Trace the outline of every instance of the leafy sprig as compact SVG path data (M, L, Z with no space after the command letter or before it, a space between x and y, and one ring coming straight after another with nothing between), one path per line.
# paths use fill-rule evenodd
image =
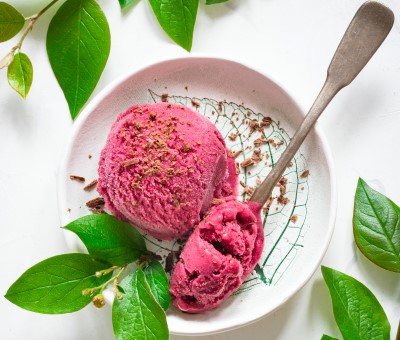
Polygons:
M129 224L118 220L113 216L105 214L95 214L82 217L72 222L63 228L73 232L83 241L91 256L97 259L102 260L114 266L118 266L138 260L142 255L146 253L146 246L143 238L138 231Z
M13 55L13 62L9 65L7 74L9 85L25 99L29 91L32 83L33 77L33 69L32 64L30 60L26 54L20 52Z
M121 286L125 293L122 294L123 298L114 300L112 311L112 317L114 332L116 339L126 340L147 339L161 340L168 339L169 335L165 312L155 298L147 282L143 271L140 268L128 276L122 281Z
M378 339L386 340L390 340L390 325L386 315L381 305L371 291L363 284L350 276L327 267L321 266L322 273L331 295L335 319L344 338L345 339Z
M199 0L171 0L167 1L159 0L149 0L158 21L163 29L170 37L174 41L188 51L190 51L192 46L193 32L196 19L199 2Z
M373 263L389 271L400 272L400 207L388 198L370 187L363 179L359 178L354 201L353 228L355 242L362 253ZM390 339L390 324L382 307L371 291L363 284L350 276L327 267L321 266L322 273L331 295L335 319L344 339ZM324 335L321 339L330 339L331 337ZM397 338L399 338L400 329L399 325Z
M110 53L111 39L109 27L106 17L96 0L64 0L62 5L51 20L47 34L46 42L47 52L52 69L67 101L71 116L74 120L93 92L105 67ZM23 42L33 28L38 19L60 0L53 0L39 12L26 18L14 7L4 2L0 2L0 42L6 41L14 37L25 27L18 41L0 61L0 69L8 67L8 79L10 86L24 98L28 95L33 79L33 68L28 56L21 52ZM191 50L199 0L171 0L167 1L155 0L148 0L160 25L170 38L187 51ZM126 8L139 0L118 0L122 10ZM207 5L221 3L229 0L206 0Z
M10 301L20 307L34 312L50 314L57 314L74 312L80 310L92 301L95 307L102 308L106 302L103 293L107 287L111 285L115 297L113 304L113 323L116 339L168 339L169 332L165 312L170 305L169 284L165 271L152 253L147 250L144 240L140 233L129 224L118 220L114 216L99 214L82 217L72 222L63 228L75 233L87 247L89 254L64 254L49 258L35 265L29 269L10 287L5 296ZM137 261L135 270L123 278L128 265Z
M353 230L356 243L361 252L371 261L377 265L390 271L400 272L400 207L388 198L371 188L361 177L358 182L355 198L353 221Z
M105 67L110 52L111 42L111 38L110 31L107 20L96 0L67 0L59 9L51 21L48 29L46 43L48 57L54 73L68 103L72 118L76 117L83 106L89 98L96 86Z
M23 27L25 22L25 18L12 6L4 2L0 2L0 43L8 40L15 36Z
M110 279L111 274L100 276L96 276L96 272L106 269L110 265L94 260L90 255L75 253L77 254L64 254L49 258L35 265L22 274L20 278L10 287L5 296L8 300L22 308L35 312L49 314L58 314L74 312L81 309L91 302L90 295L81 293L88 287L94 288L102 285Z
M12 6L4 2L0 2L0 42L6 41L12 38L20 32L27 21L28 23L19 40L11 49L0 61L0 69L8 67L8 81L11 87L24 98L26 98L31 86L33 78L33 69L32 64L28 56L20 52L24 41L38 19L59 0L53 0L39 12L27 18L26 18Z

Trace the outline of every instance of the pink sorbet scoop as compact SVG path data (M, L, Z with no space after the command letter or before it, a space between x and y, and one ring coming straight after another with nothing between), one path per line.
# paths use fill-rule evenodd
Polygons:
M170 240L188 235L200 221L202 215L210 208L212 199L231 195L235 189L237 178L234 168L228 161L225 143L217 128L205 117L187 107L166 103L133 106L120 115L112 127L105 146L101 153L98 172L99 176L97 191L104 197L106 205L117 217L128 221L145 232L158 239Z
M200 313L215 308L220 304L236 290L253 270L261 256L264 242L264 235L260 217L261 204L254 202L242 203L231 197L221 204L213 206L205 218L198 226L188 240L181 254L180 259L172 272L170 291L173 297L173 304L184 312L193 313Z

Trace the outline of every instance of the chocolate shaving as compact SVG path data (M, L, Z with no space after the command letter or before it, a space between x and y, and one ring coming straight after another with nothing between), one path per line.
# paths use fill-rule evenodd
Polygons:
M264 214L268 213L271 206L273 202L274 199L271 195L267 200L262 210Z
M269 142L263 138L257 138L257 139L253 141L253 144L257 147L258 147L262 144L265 144Z
M168 94L162 94L161 97L162 102L168 102Z
M183 150L183 152L187 152L191 150L192 147L191 144L187 143L184 143L182 148Z
M269 117L263 117L263 118L260 124L261 127L267 127L271 125L272 123L272 119Z
M260 149L255 149L257 150L254 150L252 155L251 158L255 163L259 163L262 160L261 151Z
M239 134L238 130L236 133L231 133L228 137L231 141L235 141L237 137Z
M242 162L240 164L241 167L244 168L248 167L249 166L254 165L254 161L250 158L249 158L247 159L246 159Z
M150 111L149 117L151 121L154 121L156 117L156 114L153 110L151 113Z
M297 215L292 215L290 218L290 219L292 223L296 223L298 219Z
M196 108L196 109L200 107L200 104L194 100L192 98L191 102L192 106Z
M244 188L244 192L249 195L249 199L251 197L255 190L255 188L251 186L247 186Z
M277 202L282 205L286 205L289 201L290 200L286 197L282 195L281 195L277 198Z
M235 159L238 156L244 151L242 150L235 151L231 150L230 150L228 154L228 157Z
M281 177L278 183L282 185L286 185L288 181L289 180L285 177Z
M81 176L71 175L70 174L70 179L73 180L81 182L85 182L85 178Z
M239 181L240 185L245 189L242 191L250 196L254 193L255 189L254 187L244 184L246 183L242 181Z
M256 130L259 126L257 120L254 119L250 121L249 125L251 129Z
M274 139L272 138L271 137L268 141L268 143L272 145L272 146L276 148L277 146L277 145Z
M173 168L167 168L166 171L166 175L169 177L173 177L175 174L175 172Z
M87 191L90 190L97 185L98 181L99 180L95 179L92 181L83 188L83 189Z
M308 177L310 172L308 171L310 170L306 170L302 172L300 176L302 178L307 178Z
M167 255L165 263L165 272L170 273L172 270L174 266L174 251L172 251Z
M212 204L217 205L221 204L225 202L223 199L215 198L212 199Z
M121 165L125 167L139 163L139 159L138 158L134 158L132 159L126 160L121 163Z
M98 198L95 198L86 202L86 206L90 208L97 208L103 206L105 203L104 198L100 197L96 197Z
M95 214L108 214L103 208L97 207L93 207L95 208L89 208L90 211Z

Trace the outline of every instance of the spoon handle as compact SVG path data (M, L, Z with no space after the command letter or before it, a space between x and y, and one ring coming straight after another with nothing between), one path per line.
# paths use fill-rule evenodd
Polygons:
M253 194L250 201L258 202L264 204L271 195L274 187L280 179L289 163L296 153L321 114L336 94L344 87L350 84L368 62L385 39L393 26L394 18L393 12L384 5L374 1L366 1L359 9L353 18L344 35L333 57L327 72L327 78L319 94L300 127L296 132L289 144L269 174Z

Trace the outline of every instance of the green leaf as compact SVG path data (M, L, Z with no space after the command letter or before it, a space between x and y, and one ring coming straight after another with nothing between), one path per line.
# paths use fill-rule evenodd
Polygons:
M169 289L170 287L168 279L163 267L158 261L151 261L144 269L146 279L154 296L160 305L165 311L169 308L170 302L170 296Z
M23 27L25 22L25 18L12 6L4 2L0 2L0 43L8 40L15 36Z
M125 293L120 301L115 297L112 310L112 319L115 336L117 340L152 340L150 339L159 340L168 339L169 335L165 312L157 302L154 297L147 282L143 271L139 269L127 277L120 283Z
M146 247L145 242L142 236L133 226L110 215L102 214L94 214L79 218L69 224L64 228L77 234L87 248L89 252L94 258L105 261L115 266L127 264L135 261L146 252Z
M120 5L121 9L125 9L126 8L133 4L133 3L137 1L138 0L119 0Z
M206 5L218 4L221 3L229 1L227 0L206 0Z
M66 98L72 118L76 117L81 109L88 99L96 86L106 64L110 50L110 32L106 17L95 0L67 0L59 9L51 21L47 35L47 52L53 71Z
M396 272L400 272L400 208L388 198L369 187L365 181L360 178L358 182L355 198L353 221L353 230L356 243L361 252L372 262L385 269Z
M8 73L7 73L9 85L25 99L28 94L31 87L32 82L33 78L33 69L32 64L28 56L21 52L14 55L14 59L8 68Z
M193 33L195 24L199 0L149 0L155 14L162 28L170 37L174 41L179 45L188 51L190 51L192 46Z
M377 339L390 340L390 325L386 315L383 309L376 298L369 289L360 282L345 274L327 267L321 266L321 270L326 283L330 291L335 319L342 334L344 339L359 340Z
M108 280L111 276L111 274L106 275L99 278L95 276L96 271L105 270L109 265L93 260L88 254L75 254L65 254L49 258L35 265L22 274L20 278L10 287L5 296L11 302L24 309L35 312L49 314L58 314L74 312L81 309L91 302L91 296L82 296L82 290L88 288L99 286Z
M322 340L339 340L336 338L332 337L328 335L326 335L324 334L321 339Z

